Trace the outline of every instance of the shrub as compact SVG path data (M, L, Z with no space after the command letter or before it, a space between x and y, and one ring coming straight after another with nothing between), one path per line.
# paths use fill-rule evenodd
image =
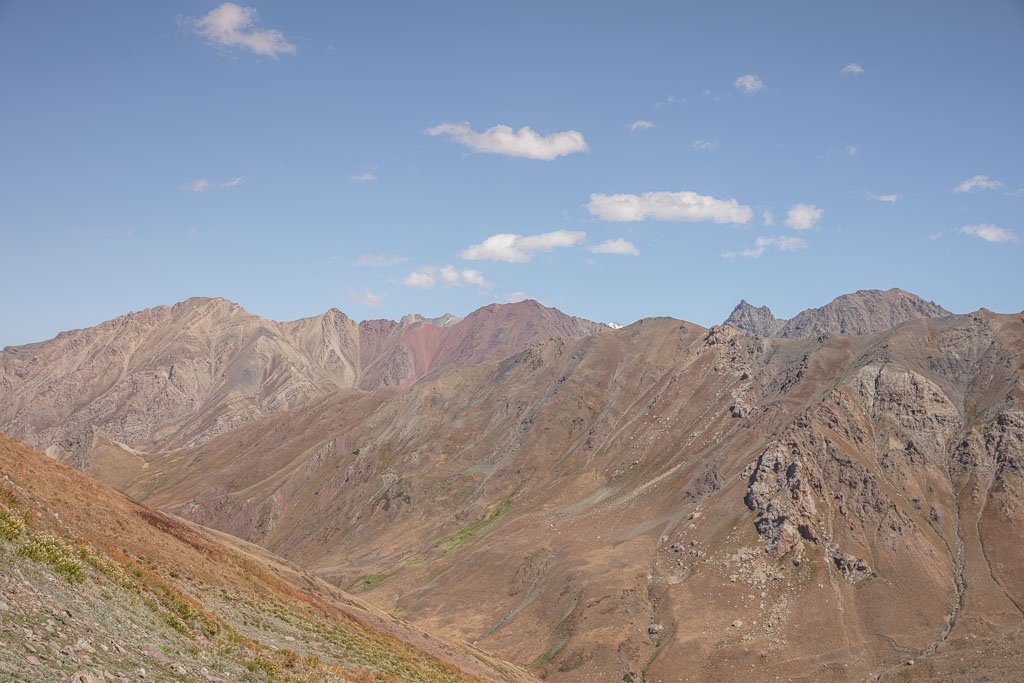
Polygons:
M49 534L41 534L39 535L31 535L28 543L19 549L18 554L50 565L60 574L73 583L82 581L85 577L85 573L74 549L69 546L59 539Z
M21 536L25 529L25 525L22 519L10 513L2 508L0 508L0 537L10 540L14 540Z

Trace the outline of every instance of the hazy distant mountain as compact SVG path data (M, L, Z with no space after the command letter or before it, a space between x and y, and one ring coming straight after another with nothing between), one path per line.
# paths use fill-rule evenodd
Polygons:
M936 304L900 289L893 288L889 290L863 290L840 296L824 306L803 311L789 320L776 318L767 306L755 307L742 300L724 323L748 335L776 337L812 337L823 334L865 335L884 331L904 322L911 320L949 315L949 311Z
M399 323L377 320L357 324L335 308L318 316L282 323L262 318L225 299L193 298L170 307L162 306L119 317L94 327L62 333L53 340L0 350L0 428L62 460L83 466L98 436L141 451L164 450L202 443L214 435L243 426L260 416L298 406L342 388L411 384L428 375L463 364L503 357L553 336L576 336L605 328L530 301L485 307L461 320L449 315L433 320L408 315Z

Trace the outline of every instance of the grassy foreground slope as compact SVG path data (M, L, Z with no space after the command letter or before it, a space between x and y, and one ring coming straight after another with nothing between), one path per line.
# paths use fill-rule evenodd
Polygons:
M395 681L530 680L528 675L469 646L435 637L370 607L259 548L155 511L0 433L0 680L54 680Z

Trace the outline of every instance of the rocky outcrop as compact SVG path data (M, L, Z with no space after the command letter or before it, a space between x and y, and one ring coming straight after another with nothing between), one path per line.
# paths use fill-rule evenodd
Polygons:
M777 319L768 306L755 307L745 300L741 300L723 324L730 326L749 336L762 336L769 337L776 336L785 324L785 320Z

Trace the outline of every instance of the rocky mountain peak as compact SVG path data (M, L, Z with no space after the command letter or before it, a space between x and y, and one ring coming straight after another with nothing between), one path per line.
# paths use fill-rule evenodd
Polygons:
M823 334L864 335L878 333L910 320L945 316L951 313L932 301L927 301L905 290L894 288L887 290L861 290L839 296L824 306L804 310L789 320L776 318L767 306L755 307L742 299L724 323L750 336L791 337L813 337Z
M775 336L785 322L776 318L768 306L754 307L743 298L726 320L724 324L732 327L749 336Z

